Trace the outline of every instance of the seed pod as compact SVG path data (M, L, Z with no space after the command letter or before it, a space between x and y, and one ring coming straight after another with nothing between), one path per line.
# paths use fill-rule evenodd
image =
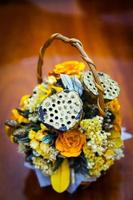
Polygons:
M98 72L98 75L102 86L104 90L104 99L111 100L112 100L117 97L118 97L120 90L120 89L117 82L113 80L112 80L110 76L102 72ZM84 84L87 91L92 95L96 97L97 95L98 97L98 91L96 86L95 85L94 78L91 71L88 71L84 73L82 77L82 80Z
M21 125L19 123L14 120L6 120L5 125L6 125L13 128L17 128Z
M49 125L58 130L62 131L66 131L75 126L77 122L79 122L80 119L82 114L82 102L79 96L76 92L72 91L70 92L61 92L53 95L44 100L42 104L39 109L39 119L45 124Z
M25 129L23 128L19 128L15 130L14 129L13 136L18 138L20 139L21 138L27 137L27 133Z

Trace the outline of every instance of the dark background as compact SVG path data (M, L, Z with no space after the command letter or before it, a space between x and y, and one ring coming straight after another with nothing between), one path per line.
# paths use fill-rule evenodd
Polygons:
M36 84L36 68L38 52L40 47L47 38L54 32L59 32L70 37L75 37L81 40L88 54L94 61L99 71L103 71L109 73L112 77L118 81L121 86L121 92L120 99L122 107L123 124L129 132L133 133L133 65L132 50L133 42L132 38L133 34L133 6L132 1L94 0L50 0L10 1L4 0L0 2L0 124L1 128L0 137L0 200L39 200L43 199L56 200L65 200L70 199L81 200L133 200L133 139L125 142L125 158L117 162L107 173L96 182L91 184L89 188L85 190L78 190L75 194L71 195L66 192L62 194L57 194L49 187L45 189L40 188L36 176L32 171L25 168L23 164L24 160L23 156L17 153L17 146L10 143L4 132L3 125L4 121L10 116L10 110L18 105L19 100L22 95L30 93ZM44 70L45 76L49 69L51 69L54 64L65 60L80 59L79 55L75 49L60 42L56 42L50 47L45 56L45 63Z

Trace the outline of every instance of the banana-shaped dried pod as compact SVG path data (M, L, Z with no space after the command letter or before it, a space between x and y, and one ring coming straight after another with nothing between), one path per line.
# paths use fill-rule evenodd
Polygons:
M16 128L20 127L20 124L14 120L6 120L5 125L8 126L12 128Z
M111 100L115 99L119 95L120 89L117 82L113 80L112 80L110 76L102 72L98 72L98 75L102 86L104 90L104 99ZM82 76L82 80L86 89L89 93L95 97L98 96L98 91L96 86L95 83L93 75L91 71L89 71L85 72Z
M65 191L68 187L70 183L70 169L69 164L67 159L65 159L62 163L60 167L55 171L51 177L51 183L53 188L56 192L61 193Z
M26 129L22 128L17 128L19 129L14 130L13 135L16 139L21 140L24 138L26 138L27 140L28 137Z
M63 92L57 93L51 96L44 100L39 109L39 119L45 124L51 126L55 129L59 130L60 131L66 131L74 127L79 121L82 115L82 110L83 104L79 96L75 91L70 91L72 92Z

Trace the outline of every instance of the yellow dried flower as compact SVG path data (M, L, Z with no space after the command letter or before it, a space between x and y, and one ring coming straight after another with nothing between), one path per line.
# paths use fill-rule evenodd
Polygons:
M52 85L48 87L50 88L48 89L52 90L53 89L57 92L62 92L64 89L63 88L58 86L59 87Z
M87 163L89 171L88 170L89 175L98 177L100 176L102 171L105 170L107 170L113 163L114 162L113 159L115 155L115 149L111 148L108 148L102 156L94 155L96 154L92 151L91 147L90 147L86 144L83 149L84 154L87 160Z
M115 157L118 157L118 159L122 157L119 151L122 146L123 143L121 139L120 132L116 132L114 131L111 133L106 132L102 130L102 118L97 116L91 119L86 119L81 121L80 126L81 128L85 133L87 137L87 139L90 139L87 142L84 146L83 151L87 161L87 165L89 170L88 172L90 176L94 176L98 177L100 176L102 171L105 170L106 170L113 164Z
M6 134L10 137L11 136L13 132L13 128L9 127L10 126L5 125L5 128L4 126Z
M111 131L111 135L108 137L111 139L120 138L121 136L121 132L115 131Z
M48 76L48 83L52 85L54 85L57 81L55 77L53 76Z
M44 132L38 131L35 136L35 139L39 141L43 141L42 140L44 136L45 135L47 134L42 133Z
M117 149L123 146L123 142L121 138L119 137L114 139L113 138L110 142L110 145L115 149Z
M29 139L31 140L35 139L34 140L42 141L42 140L45 135L47 135L45 131L48 130L46 126L41 123L40 127L42 128L36 132L37 131L30 130L29 133Z
M42 133L43 132L48 130L48 128L42 123L40 125Z
M57 150L55 149L51 146L50 145L43 142L42 141L45 135L46 137L47 133L44 131L48 130L46 126L42 124L41 125L41 129L36 132L37 131L30 130L29 134L30 144L31 148L33 149L39 154L46 159L48 159L52 161L55 161L57 153Z
M86 119L81 121L80 126L85 132L85 134L89 140L87 144L92 148L93 152L97 152L101 155L103 152L104 151L103 144L105 145L107 143L107 139L110 134L111 133L106 132L102 130L102 122L103 118L98 116L95 117L91 119Z
M19 113L17 110L18 109L12 109L12 119L16 120L18 123L29 123L29 120L21 115Z
M20 103L20 107L24 109L25 109L25 101L31 96L29 95L25 95L21 97Z
M114 164L114 161L111 159L110 159L105 162L107 163L104 163L103 168L102 170L107 171L105 170L109 169L110 166Z
M83 148L83 151L87 159L88 157L89 161L90 159L94 159L95 155L95 154L90 147L89 148L87 144L85 144Z
M36 132L32 130L30 130L29 135L29 139L31 139L31 140L35 138Z
M120 104L117 98L107 103L106 106L114 113L118 113L120 110Z
M23 105L23 108L28 110L32 112L36 110L45 99L51 94L53 89L57 92L62 92L63 90L63 88L58 86L56 86L52 84L47 85L47 86L43 83L41 84L40 84L37 86L36 87L34 90L34 91L33 95L29 98L24 97L24 101L22 98L22 102L21 105Z
M102 131L102 122L101 124L102 117L101 119L98 115L97 117L95 117L92 119L86 119L81 121L80 124L81 128L84 130L85 130L86 135L89 137L92 132L95 133L101 131Z
M99 156L100 157L95 157L95 163L92 169L90 169L90 175L93 176L99 177L101 174L102 168L103 170L104 162L105 162L103 158Z
M52 173L52 167L51 163L49 163L42 158L38 157L34 157L33 159L33 163L37 169L38 168L41 169L44 174L47 175L51 175Z
M30 141L30 145L32 149L33 148L35 150L38 148L39 144L40 143L36 140L34 139Z
M40 144L40 148L43 153L46 154L48 154L45 152L47 152L49 148L49 144L46 144L42 142Z
M43 142L40 142L38 148L37 146L36 152L40 154L43 158L53 161L57 160L56 159L57 151L52 147L50 145Z
M34 90L34 94L29 98L27 98L24 102L24 108L31 111L31 112L35 111L37 107L41 104L43 100L47 98L51 93L51 89L48 89L43 82L42 84L40 84L37 86L36 87Z
M41 123L40 127L42 128L36 132L37 131L30 130L29 133L29 139L31 140L30 143L31 148L33 148L35 150L37 150L35 151L41 155L43 155L42 148L41 149L42 143L41 142L44 136L48 134L44 131L48 130L46 126L45 125Z
M14 142L14 136L12 135L10 135L10 140L13 144Z
M112 158L115 154L115 153L113 149L106 149L108 150L104 153L104 157L107 159L108 159Z
M75 75L79 75L85 68L85 64L83 62L73 61L67 61L56 65L55 66L52 72L50 73L53 74L58 74L56 75L62 74Z
M115 116L115 119L113 123L113 127L115 131L120 132L121 130L121 123L122 119L121 121L120 105L118 99L117 98L111 101L106 104L107 108L112 111L112 112Z

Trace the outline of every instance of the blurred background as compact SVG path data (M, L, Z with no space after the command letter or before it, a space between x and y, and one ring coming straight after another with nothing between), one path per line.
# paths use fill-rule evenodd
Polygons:
M0 125L1 129L0 140L0 200L31 200L49 198L49 200L56 199L66 199L71 198L75 199L108 200L133 200L133 186L132 182L133 178L133 139L125 142L125 151L126 155L124 159L116 163L105 176L101 177L97 182L92 184L88 189L78 192L71 196L66 193L60 195L53 192L51 188L41 189L38 184L35 174L23 166L24 159L22 155L18 154L16 145L11 145L4 132L3 125L4 121L10 116L10 110L18 105L19 100L22 95L31 93L32 89L36 84L36 68L39 49L46 39L53 33L58 32L69 37L75 37L82 41L85 49L96 65L98 70L110 74L121 86L121 92L120 99L122 106L123 125L127 128L128 132L133 133L133 60L132 55L133 37L133 4L131 0L107 0L51 0L1 0L0 3ZM56 41L46 52L44 64L44 76L46 76L48 71L57 63L67 60L81 60L80 56L76 50L68 45Z

